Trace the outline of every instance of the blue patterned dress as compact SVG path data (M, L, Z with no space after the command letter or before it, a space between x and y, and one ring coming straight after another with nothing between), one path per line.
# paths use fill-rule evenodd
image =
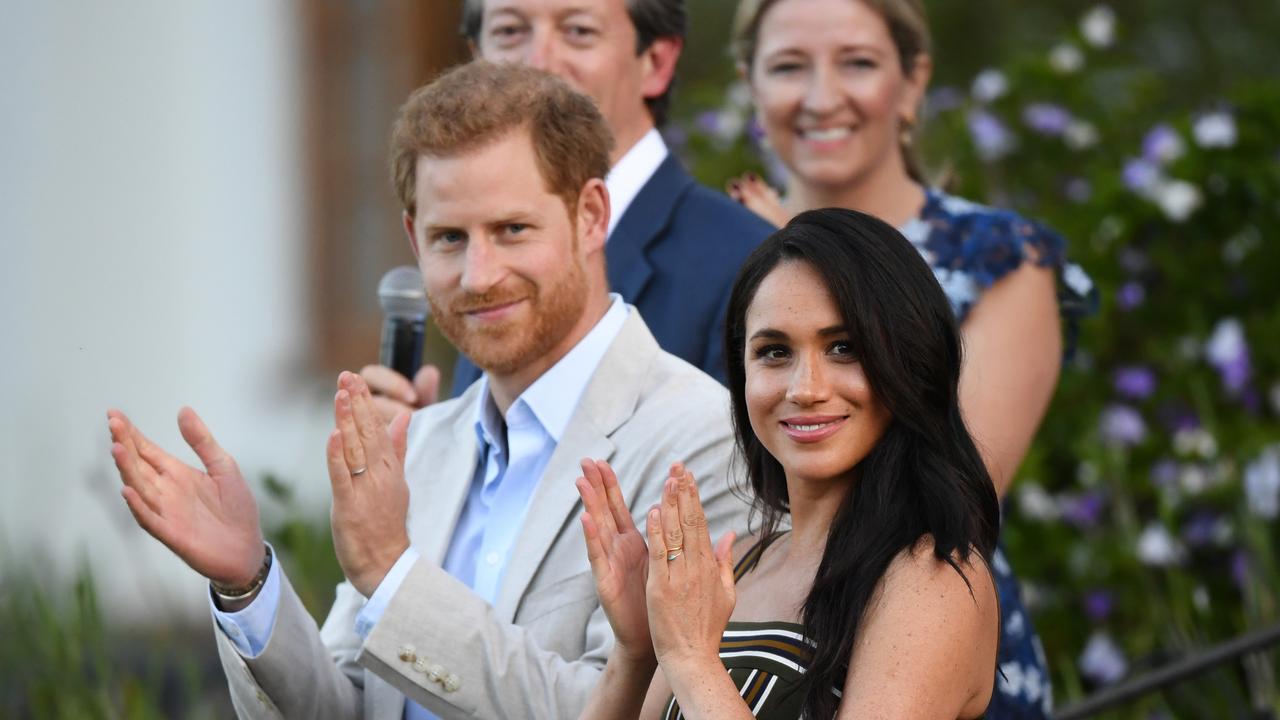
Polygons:
M1020 266L1029 253L1041 267L1053 267L1058 278L1058 302L1064 320L1065 346L1069 352L1075 341L1076 320L1094 311L1097 295L1089 276L1078 266L1066 261L1064 240L1047 229L1012 212L983 206L929 188L920 215L899 229L916 246L933 269L961 324L986 289ZM1002 631L998 657L996 688L986 714L988 720L1015 718L1048 718L1052 708L1051 687L1043 650L1022 601L1018 585L1001 546L997 548L992 565L1000 602Z

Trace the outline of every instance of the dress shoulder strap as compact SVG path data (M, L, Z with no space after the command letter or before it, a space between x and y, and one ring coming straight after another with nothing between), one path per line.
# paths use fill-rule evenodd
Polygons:
M738 582L744 575L755 568L764 550L787 531L776 531L754 544L739 560L734 569L734 582Z

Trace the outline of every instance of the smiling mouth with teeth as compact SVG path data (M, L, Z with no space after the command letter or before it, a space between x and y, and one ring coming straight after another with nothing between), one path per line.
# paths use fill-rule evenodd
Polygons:
M839 140L847 137L853 132L849 127L837 127L835 128L802 130L801 135L805 138L813 141L824 142Z
M790 424L788 425L794 429L806 432L816 430L832 424L833 423L828 422L826 423L801 425L799 424Z

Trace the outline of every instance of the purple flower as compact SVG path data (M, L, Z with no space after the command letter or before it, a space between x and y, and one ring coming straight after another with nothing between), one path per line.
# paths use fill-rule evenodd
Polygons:
M1094 682L1104 684L1114 683L1124 677L1128 669L1127 660L1121 650L1110 636L1101 631L1095 631L1089 640L1079 659L1079 664L1083 675Z
M1118 307L1124 311L1130 311L1142 305L1145 300L1145 287L1136 281L1130 281L1121 286L1118 290L1116 296L1116 302Z
M1024 108L1022 116L1024 123L1035 132L1048 136L1061 136L1073 119L1069 111L1059 105L1043 102L1029 104Z
M1073 178L1066 183L1065 192L1069 200L1078 203L1083 203L1088 201L1092 196L1092 186L1088 181L1082 178Z
M1166 124L1160 124L1150 130L1143 140L1143 158L1150 162L1163 166L1181 157L1185 151L1185 144L1181 136L1170 126Z
M1128 159L1122 171L1122 180L1125 186L1132 191L1142 194L1150 191L1160 182L1162 175L1158 166L1152 161L1142 158Z
M929 91L925 105L927 118L956 108L962 105L964 101L964 92L953 86L939 86Z
M1201 510L1193 514L1182 527L1182 538L1190 547L1204 547L1222 538L1224 531L1230 533L1229 528L1224 525L1220 517L1209 511Z
M1230 568L1231 575L1233 580L1239 588L1243 589L1248 585L1251 564L1248 554L1242 550L1237 550L1232 556Z
M1014 137L1002 122L994 115L984 110L976 109L969 112L967 119L969 131L975 144L979 156L983 161L990 162L1000 159L1012 151L1015 143Z
M1150 480L1154 486L1161 488L1169 488L1173 487L1178 483L1179 475L1179 467L1177 462L1169 458L1162 458L1153 465L1149 472Z
M1114 606L1114 595L1107 589L1095 589L1088 592L1083 599L1084 608L1087 616L1094 622L1102 622L1112 613Z
M1099 520L1105 504L1105 495L1100 491L1088 491L1077 496L1063 498L1060 504L1062 518L1068 523L1080 529L1087 529L1096 526Z
M1120 447L1140 444L1146 439L1147 431L1146 425L1140 413L1135 409L1129 406L1121 404L1113 404L1105 409L1100 417L1099 430L1103 439L1108 445Z
M1154 372L1150 368L1143 366L1126 366L1117 369L1113 376L1113 385L1118 394L1125 398L1133 400L1142 400L1148 398L1155 392L1156 380Z
M707 110L700 113L696 116L695 123L696 127L702 132L709 135L716 136L719 132L723 124L720 110Z
M1206 359L1218 372L1225 388L1233 395L1239 395L1248 384L1252 374L1248 346L1244 334L1243 326L1237 318L1225 318L1217 323L1205 347Z
M1250 512L1263 519L1274 520L1280 515L1280 443L1267 448L1254 460L1249 463L1245 470L1245 486L1247 502Z

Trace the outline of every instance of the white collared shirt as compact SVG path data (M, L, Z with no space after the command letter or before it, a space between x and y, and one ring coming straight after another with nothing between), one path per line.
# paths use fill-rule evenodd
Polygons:
M657 128L652 128L623 155L610 171L605 181L609 193L611 210L607 233L612 234L619 220L644 186L668 156L669 152Z

